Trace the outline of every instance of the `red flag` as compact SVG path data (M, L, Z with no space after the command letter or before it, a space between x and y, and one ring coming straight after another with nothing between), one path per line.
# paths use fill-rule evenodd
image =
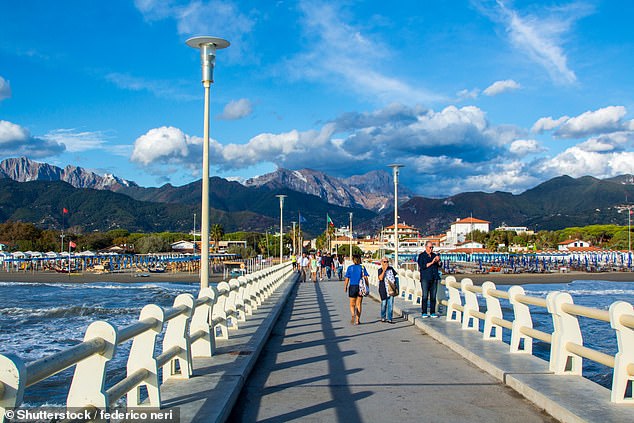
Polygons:
M69 242L69 247L72 248L76 248L76 243L72 241Z
M68 213L68 209L67 208L63 208L63 214L67 214Z

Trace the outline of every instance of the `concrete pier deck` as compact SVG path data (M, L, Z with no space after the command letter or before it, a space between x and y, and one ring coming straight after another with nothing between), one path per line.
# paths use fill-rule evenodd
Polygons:
M423 332L406 319L398 317L395 324L381 323L379 304L370 298L363 299L362 325L351 325L347 294L343 291L343 281L296 284L253 370L239 396L229 420L234 421L279 422L283 421L346 422L383 422L387 421L410 422L450 422L473 421L500 422L549 422L554 420L510 388L464 359Z

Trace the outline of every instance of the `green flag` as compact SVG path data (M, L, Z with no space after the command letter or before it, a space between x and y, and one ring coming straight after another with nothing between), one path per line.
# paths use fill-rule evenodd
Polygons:
M327 213L327 221L328 225L333 226L334 226L334 224L332 220L331 219Z

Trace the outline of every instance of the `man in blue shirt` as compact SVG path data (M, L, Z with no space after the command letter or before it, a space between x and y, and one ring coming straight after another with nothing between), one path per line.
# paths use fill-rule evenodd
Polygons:
M430 317L437 318L436 309L436 295L439 278L439 268L441 264L440 256L433 252L433 246L431 241L427 241L425 245L425 251L419 254L417 261L420 272L420 279L422 291L422 317L426 318ZM428 300L430 310L431 314L428 313Z

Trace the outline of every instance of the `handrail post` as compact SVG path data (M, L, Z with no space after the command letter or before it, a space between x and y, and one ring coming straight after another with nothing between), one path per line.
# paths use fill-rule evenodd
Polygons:
M463 330L472 330L479 331L479 319L471 314L471 311L479 311L479 307L476 293L468 290L467 287L473 286L473 281L469 278L463 278L461 282L461 289L465 299L465 303L463 312L462 327ZM471 327L468 325L472 323Z
M629 373L628 367L634 365L634 330L622 324L620 320L623 315L633 315L633 308L632 304L622 301L617 301L610 306L609 310L611 326L616 332L618 351L615 357L615 362L611 394L611 401L614 403L626 403L630 404L634 403L634 396L631 390L629 399L625 397L627 385L630 380L634 386L634 375Z
M572 375L582 375L582 357L568 351L567 347L567 343L572 342L583 346L583 341L577 317L565 312L562 308L563 304L573 304L573 299L569 293L561 292L550 292L547 297L548 310L552 315L554 331L552 335L551 353L549 369L559 375L567 374Z
M533 338L525 335L521 331L521 327L533 328L532 317L528 305L524 304L517 300L517 297L521 295L525 295L525 290L520 286L512 286L508 291L509 297L509 301L513 307L514 313L514 318L512 324L512 329L510 347L510 353L521 353L532 354Z
M174 301L174 308L183 305L189 308L187 312L180 314L169 321L164 336L162 348L166 351L176 346L180 348L180 352L163 366L163 382L172 378L177 378L188 379L193 373L190 341L187 332L187 326L191 319L195 304L194 296L190 294L179 294ZM176 369L176 364L177 360L180 368L179 372Z
M5 409L16 407L22 403L24 391L26 383L26 367L24 362L18 357L14 355L0 355L0 383L2 383L4 388L3 394L0 398L0 423L4 423L5 419Z
M229 337L227 317L225 306L228 296L229 288L227 283L223 281L217 285L217 295L216 303L213 308L212 315L213 334L216 339L228 339ZM218 320L218 324L213 324L216 320ZM217 333L219 329L220 334Z
M210 325L212 314L212 310L214 306L216 297L215 293L209 286L200 290L197 298L209 298L210 301L197 307L194 311L190 326L190 335L202 331L206 334L204 336L195 340L191 344L192 357L203 357L208 358L212 356L215 350L215 338L211 336Z
M495 284L491 281L487 281L482 284L482 291L483 295L486 300L487 308L484 326L483 339L486 340L497 340L502 341L502 327L493 323L492 319L496 317L502 320L503 316L499 299L489 294L489 290L495 290L496 288ZM492 335L494 329L495 335Z
M462 312L455 306L462 307L462 300L460 295L460 291L451 284L456 282L455 276L448 276L445 280L446 286L449 292L449 297L447 305L447 313L446 320L451 321L460 322L462 319Z
M77 363L75 369L67 399L67 407L72 408L80 408L88 406L93 406L105 410L109 410L109 402L105 388L105 372L107 362L114 357L116 350L118 333L116 328L108 322L102 321L96 321L88 326L84 337L84 341L100 338L106 341L106 347L101 353L93 355Z
M163 329L164 319L164 312L158 305L150 304L143 307L140 314L139 321L152 318L156 320L157 324L150 329L136 336L133 340L128 359L126 369L128 377L140 369L144 369L149 372L149 376L127 393L127 406L132 407L150 406L159 408L161 404L160 389L158 377L158 366L154 354L157 335L161 333ZM141 390L141 386L145 386L148 394L149 404L142 404L140 396Z

